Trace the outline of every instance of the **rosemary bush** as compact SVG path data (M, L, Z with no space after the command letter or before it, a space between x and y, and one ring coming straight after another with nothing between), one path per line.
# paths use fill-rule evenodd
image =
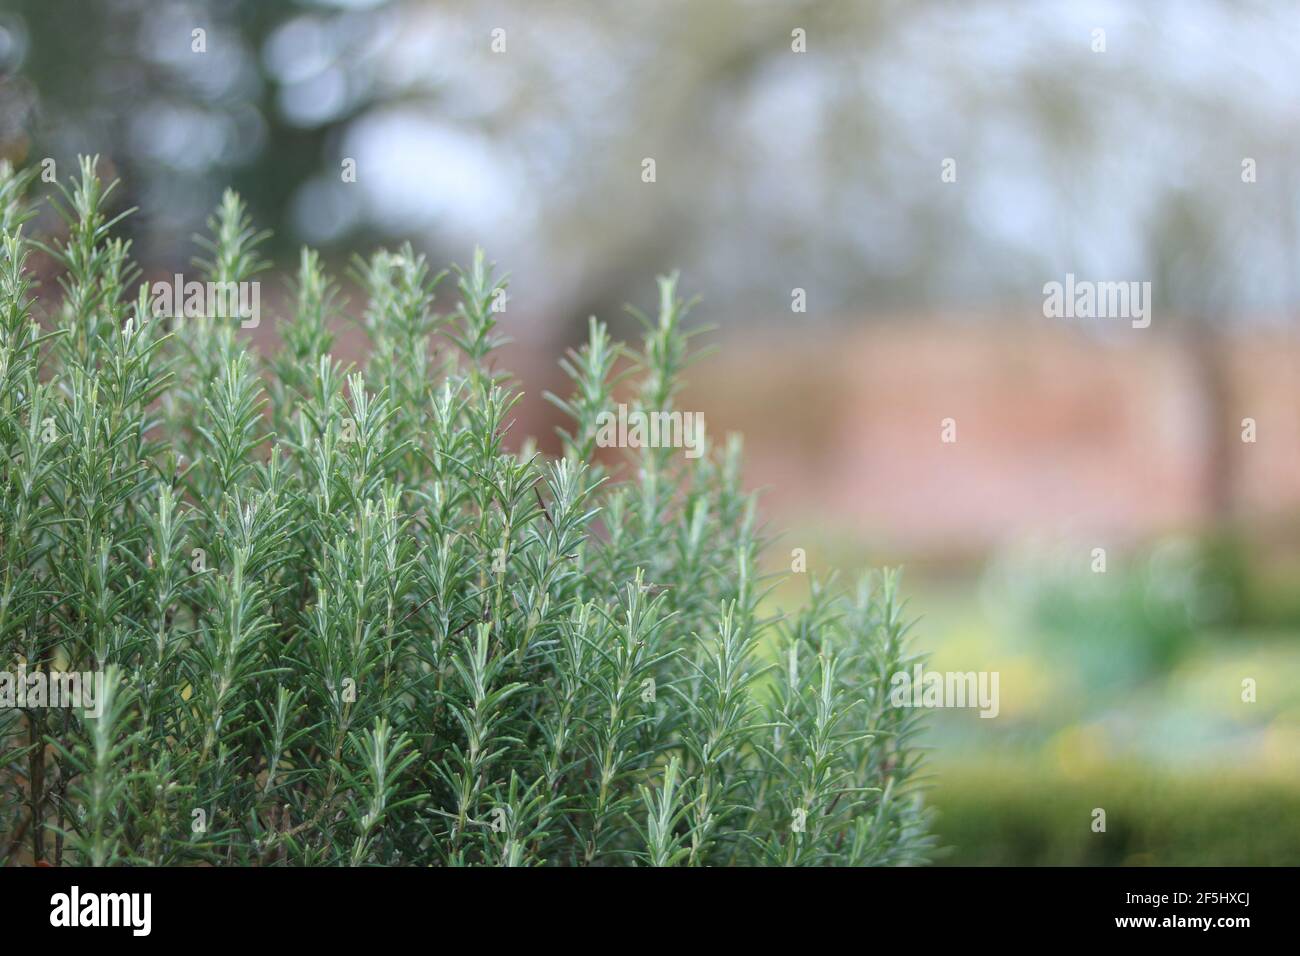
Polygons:
M689 461L675 448L630 449L614 472L595 456L596 417L622 394L637 409L670 410L691 354L673 279L664 279L640 350L625 350L593 319L588 342L563 360L573 394L550 398L573 419L558 460L502 447L518 392L492 361L501 339L492 302L502 286L480 252L454 276L460 303L450 315L432 309L439 275L408 247L355 261L371 354L358 371L331 358L340 294L313 251L302 252L277 356L251 355L228 318L155 319L126 242L113 238L105 187L89 159L54 199L67 227L45 245L25 236L27 174L0 171L0 668L103 674L99 717L68 707L0 706L0 861L98 864L899 864L923 860L930 844L919 792L916 712L888 706L888 676L908 664L895 574L868 578L846 595L819 583L797 615L765 617L754 501L740 489L738 443ZM265 264L239 198L226 193L195 263L206 282L248 282ZM61 295L39 298L26 260L35 249L55 261Z

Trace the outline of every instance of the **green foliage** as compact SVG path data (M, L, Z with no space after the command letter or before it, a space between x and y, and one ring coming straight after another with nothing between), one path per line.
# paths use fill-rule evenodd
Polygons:
M1032 547L1005 555L993 568L985 583L994 603L1015 630L1034 634L1037 653L1046 653L1056 668L1095 698L1104 688L1113 693L1127 693L1135 683L1165 672L1187 656L1204 629L1224 623L1235 597L1204 544L1192 538L1166 538L1153 546L1110 555L1107 573L1092 573L1094 558L1080 563L1078 554L1088 554L1088 547Z
M1039 765L1018 767L1013 764L992 769L945 767L944 787L935 792L936 829L941 850L934 855L945 864L981 866L1293 866L1300 853L1300 788L1293 777L1255 777L1230 770L1159 774L1147 767L1118 765L1088 775L1087 782L1052 775ZM1093 810L1105 809L1106 832L1093 832Z
M450 315L432 309L441 278L409 247L356 261L355 276L369 302L358 317L372 345L363 368L344 367L329 351L343 303L315 252L303 251L277 356L260 359L221 317L156 318L124 244L113 240L93 160L62 197L67 234L42 247L61 267L62 296L37 302L26 260L24 174L0 172L0 556L0 661L10 668L104 673L101 715L66 708L0 709L0 860L148 864L896 864L923 861L930 844L919 790L916 712L888 707L888 676L908 663L895 574L868 580L847 596L817 583L809 607L789 618L764 615L754 500L741 490L738 442L692 461L673 448L632 448L620 469L595 455L595 418L615 403L616 367L628 370L632 407L670 411L691 355L674 279L662 279L659 315L647 319L643 350L622 349L594 319L588 344L565 359L574 394L551 399L573 417L559 460L504 447L517 389L495 366L500 281L481 252L456 276L460 303ZM195 264L208 282L249 282L264 265L241 201L227 193Z

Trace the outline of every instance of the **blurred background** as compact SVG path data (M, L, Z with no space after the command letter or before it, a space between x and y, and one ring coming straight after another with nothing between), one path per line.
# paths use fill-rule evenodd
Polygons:
M716 1L509 2L6 0L0 6L0 156L71 175L77 153L100 154L102 171L122 178L120 205L141 207L124 225L148 278L188 269L192 240L227 184L244 194L259 224L275 230L272 258L287 273L307 242L343 268L353 252L409 239L436 263L466 262L478 243L513 276L503 327L516 340L506 361L528 394L516 432L548 441L554 422L539 394L564 387L554 362L595 313L625 337L636 333L622 306L654 307L654 275L676 268L720 351L696 368L683 407L704 411L710 433L744 432L751 480L780 539L770 553L779 604L798 600L807 578L790 573L790 549L806 548L811 574L903 563L920 646L934 669L1001 673L1001 716L937 711L932 722L933 801L949 863L1300 863L1300 70L1300 18L1289 2L1016 3ZM1044 318L1044 285L1069 273L1086 280L1152 282L1152 322ZM1107 833L1091 832L1096 807L1107 810ZM276 275L264 282L264 302L285 285ZM273 320L255 334L273 349ZM940 441L948 417L958 440Z

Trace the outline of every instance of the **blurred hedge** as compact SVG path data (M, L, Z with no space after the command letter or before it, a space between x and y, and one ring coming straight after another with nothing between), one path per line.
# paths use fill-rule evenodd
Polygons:
M1116 774L1111 768L1080 780L1044 776L1027 770L1007 772L1005 768L973 770L944 767L928 800L939 812L937 828L940 845L948 849L937 862L950 865L1300 865L1300 781L1250 779L1221 775L1185 776L1141 776ZM1106 833L1092 833L1092 810L1098 806L1106 810Z

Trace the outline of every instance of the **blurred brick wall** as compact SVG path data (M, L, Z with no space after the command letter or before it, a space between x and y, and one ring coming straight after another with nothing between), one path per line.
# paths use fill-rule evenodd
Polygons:
M886 323L803 340L795 331L731 336L716 356L695 369L684 407L703 410L712 437L734 429L745 433L749 481L765 488L766 510L779 523L814 521L907 550L978 550L1029 532L1100 532L1125 538L1206 523L1210 453L1207 406L1189 356L1174 337L1132 336L1123 345L1100 342L1070 329L981 321ZM1220 427L1231 430L1236 515L1253 523L1300 513L1300 340L1274 335L1233 340L1223 354L1232 390ZM1247 416L1257 420L1257 443L1242 443L1240 421ZM941 421L955 419L957 442L941 443Z

